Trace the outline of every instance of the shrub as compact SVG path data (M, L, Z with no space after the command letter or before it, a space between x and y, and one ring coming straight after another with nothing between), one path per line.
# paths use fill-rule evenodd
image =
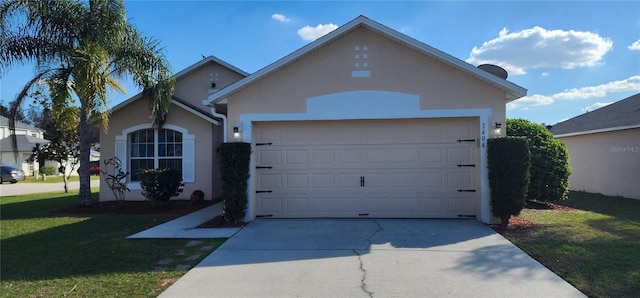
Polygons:
M183 190L182 175L179 170L171 169L149 169L138 172L139 174L143 196L149 201L153 207L163 206L172 197L179 195Z
M499 217L503 228L506 228L512 215L519 215L525 204L529 182L530 160L530 151L527 139L511 137L488 139L488 152L489 182L491 193L491 203L494 216Z
M512 136L520 136L528 138L531 154L530 182L528 191L527 200L551 202L566 199L568 194L568 180L571 170L569 163L568 151L563 143L555 138L543 125L534 123L524 119L507 119L507 135Z
M42 175L52 176L57 174L57 170L56 167L52 166L44 166L39 169L39 173Z
M218 148L218 152L220 159L222 186L222 198L224 203L223 210L223 215L226 221L234 223L243 220L246 214L247 204L247 183L249 176L249 165L251 150L250 143L235 142L233 143L224 143Z

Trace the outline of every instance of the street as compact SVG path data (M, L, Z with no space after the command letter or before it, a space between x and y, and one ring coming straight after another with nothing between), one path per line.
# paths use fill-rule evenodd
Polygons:
M47 192L64 191L64 183L29 183L19 182L14 184L4 183L0 185L0 197L21 195L39 193ZM75 181L76 182L69 182L68 185L69 190L78 189L79 187L79 182ZM91 187L98 187L100 180L91 180Z

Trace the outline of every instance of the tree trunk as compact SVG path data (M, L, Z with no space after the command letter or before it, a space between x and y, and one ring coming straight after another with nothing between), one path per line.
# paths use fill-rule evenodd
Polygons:
M68 193L68 176L67 176L65 171L63 169L63 175L64 189L65 193Z
M90 145L91 137L89 121L88 122L90 116L87 110L88 109L81 104L80 111L79 133L80 153L79 159L80 163L78 172L79 174L80 185L79 192L79 206L90 206L92 203L91 194L89 162L90 152Z

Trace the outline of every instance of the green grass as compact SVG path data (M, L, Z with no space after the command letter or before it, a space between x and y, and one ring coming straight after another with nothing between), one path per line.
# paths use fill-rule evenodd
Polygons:
M630 297L637 296L640 290L640 200L635 200L581 192L571 192L568 200L558 203L577 209L569 211L524 209L520 216L542 226L525 233L507 231L503 234L515 244L587 295L591 297Z
M17 182L20 183L58 183L63 182L63 177L61 176L47 176L45 181L40 177L36 178L35 176L27 176L24 181ZM72 181L79 181L79 176L71 176L69 179L70 183ZM91 175L90 178L92 180L99 180L101 176L95 175Z
M0 203L0 297L154 297L187 271L174 270L176 264L195 265L208 254L203 252L199 260L187 261L183 260L205 245L219 246L224 241L219 239L205 240L200 246L184 247L188 240L176 239L126 240L125 237L171 219L169 215L90 215L66 216L50 212L63 207L72 206L77 203L77 191L66 194L62 192L24 196L2 197ZM174 259L176 263L162 272L153 272L159 261L168 258ZM186 250L185 256L176 256L175 252L180 249Z

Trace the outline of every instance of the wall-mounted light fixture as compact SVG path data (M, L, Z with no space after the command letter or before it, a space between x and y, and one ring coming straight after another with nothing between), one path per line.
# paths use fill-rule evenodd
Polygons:
M242 124L237 122L233 128L233 134L235 139L239 139L240 138L240 134L242 131Z
M494 130L494 134L497 135L501 135L501 129L502 125L499 121L498 119L494 119L492 123L492 127Z

